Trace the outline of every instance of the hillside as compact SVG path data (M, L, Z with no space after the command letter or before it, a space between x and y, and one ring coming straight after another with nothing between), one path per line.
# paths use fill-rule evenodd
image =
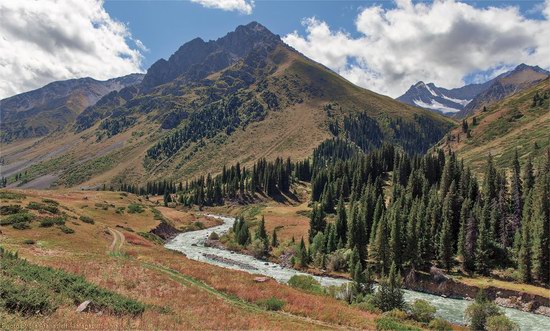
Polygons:
M68 124L72 124L78 115L85 109L94 104L104 96L113 91L117 91L125 87L140 83L143 78L142 74L133 74L122 77L115 78L104 81L99 81L88 77L54 82L35 90L0 100L1 109L0 118L0 138L3 143L19 139L44 136L54 131L62 129Z
M294 159L307 158L322 141L335 136L346 137L364 149L380 146L384 142L393 142L410 153L423 152L440 139L453 124L450 120L425 110L403 104L392 99L355 86L325 67L305 57L288 46L263 26L253 22L217 40L205 42L197 38L185 44L167 60L160 60L151 66L141 83L110 93L80 114L73 125L38 142L26 141L6 146L3 171L8 176L23 172L17 183L13 177L7 181L11 186L46 187L52 185L90 187L118 182L139 183L157 179L178 179L221 170L224 164L232 164L238 161L247 166L260 158L290 157Z
M482 171L488 155L492 155L497 166L506 168L510 166L516 149L522 163L530 156L536 160L550 143L550 99L550 79L548 78L530 88L523 90L487 107L487 111L466 118L469 134L461 127L453 129L436 147L441 147L447 150L452 150L457 152L459 158L464 158L465 162L478 172Z

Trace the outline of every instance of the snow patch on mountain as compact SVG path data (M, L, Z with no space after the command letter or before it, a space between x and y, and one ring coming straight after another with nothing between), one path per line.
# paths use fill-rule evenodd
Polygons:
M458 109L447 106L440 103L435 100L431 100L431 104L430 102L429 104L418 99L413 100L413 102L418 106L422 108L430 109L439 111L443 113L455 113L461 110L462 109Z

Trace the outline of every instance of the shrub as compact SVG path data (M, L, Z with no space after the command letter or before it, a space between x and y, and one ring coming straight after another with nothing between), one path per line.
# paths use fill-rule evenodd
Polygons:
M219 236L216 232L212 232L209 236L209 240L219 240Z
M29 222L33 220L34 216L32 214L25 212L9 215L0 220L0 225L9 225L17 223Z
M52 312L57 308L53 303L48 293L43 289L39 287L37 288L30 287L27 285L20 285L8 279L0 279L0 306L12 313L16 312L25 315L31 315L39 313L44 314L48 314Z
M257 304L261 307L267 310L272 311L276 311L281 310L285 303L284 301L275 297L272 297L267 299L258 301Z
M138 213L142 213L144 210L143 206L139 204L134 203L127 205L128 213L133 214Z
M452 325L447 321L441 318L436 318L431 321L430 322L428 326L430 330L445 331L451 331L452 329Z
M29 224L25 222L21 222L19 223L15 223L11 226L15 229L21 230L28 229L30 228Z
M148 232L138 232L139 235L148 240L156 244L161 244L161 246L164 242L164 240L155 234Z
M39 227L50 227L54 225L64 225L65 223L65 222L64 218L60 217L48 217L50 218L45 218L41 219Z
M499 315L497 316L492 316L488 318L487 317L485 328L488 331L518 331L520 330L518 325L514 322L504 315Z
M4 191L0 191L0 199L17 200L23 199L27 197L23 194L14 192Z
M410 312L413 319L419 322L426 323L430 322L433 319L436 312L436 308L428 302L424 300L415 300L410 307Z
M29 202L28 206L27 207L28 209L37 210L43 212L48 212L54 214L58 214L59 212L58 206L46 204L35 202Z
M125 208L123 207L117 207L115 211L117 214L124 214Z
M27 245L31 245L35 244L35 241L31 239L27 239L22 242Z
M400 320L402 321L407 319L408 318L408 314L404 311L399 309L393 309L393 310L386 312L382 315L390 317L396 320Z
M54 206L59 206L59 202L51 199L45 198L41 200L43 201L42 202L46 203L47 204L56 205Z
M81 215L80 218L81 221L85 223L91 224L95 224L94 220L90 217L89 216Z
M7 215L16 214L20 212L21 210L21 206L19 205L9 205L5 206L1 206L0 209L0 215Z
M377 314L383 313L382 312L374 303L373 296L371 295L367 295L365 299L362 301L355 304L355 306L361 310Z
M73 234L75 231L72 229L64 225L62 225L59 227L63 233L68 234Z
M376 330L421 330L418 328L414 327L403 324L397 321L393 318L388 316L384 316L382 317L377 319L376 322Z
M317 294L324 294L325 292L323 288L318 281L311 276L307 275L294 275L289 279L288 284L292 287L304 290L304 291Z
M503 315L501 311L493 302L487 301L477 301L468 306L465 312L466 319L470 322L468 327L472 330L485 330L485 326L487 319L493 316Z

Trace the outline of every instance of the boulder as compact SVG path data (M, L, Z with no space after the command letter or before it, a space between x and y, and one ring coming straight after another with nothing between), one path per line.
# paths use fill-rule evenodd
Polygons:
M87 300L83 302L76 308L76 312L84 312L89 311L90 308L91 310L91 305L90 307L91 301L89 300Z

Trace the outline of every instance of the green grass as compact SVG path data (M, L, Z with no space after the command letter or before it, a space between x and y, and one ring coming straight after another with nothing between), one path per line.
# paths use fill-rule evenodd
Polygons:
M104 309L116 315L130 315L134 316L143 313L146 308L145 304L102 288L85 280L83 277L66 272L62 270L45 267L32 264L25 260L18 258L17 255L6 251L0 247L0 253L1 271L2 279L21 280L27 289L17 289L23 293L30 291L25 297L35 298L36 293L28 289L31 283L43 292L47 291L60 299L68 299L76 305L87 300L91 301L96 308L100 309ZM23 296L19 305L24 303ZM44 303L37 302L42 306ZM17 295L14 300L17 302ZM44 294L43 298L48 298Z

